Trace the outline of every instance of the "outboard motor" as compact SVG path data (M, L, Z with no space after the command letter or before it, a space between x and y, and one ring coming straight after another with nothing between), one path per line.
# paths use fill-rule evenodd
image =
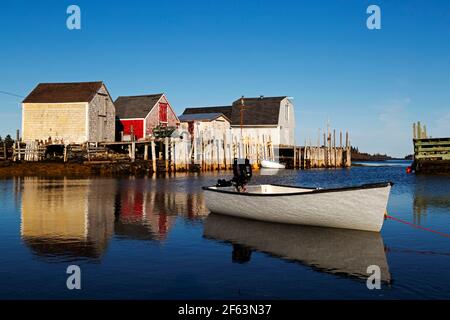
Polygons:
M235 158L233 164L233 178L229 181L223 179L219 179L215 187L225 187L234 186L238 192L245 192L246 190L245 186L247 185L250 180L252 176L252 168L249 159L245 159L244 163L239 164L237 158Z
M252 169L250 164L249 159L246 158L244 164L238 164L238 159L234 158L233 168L233 172L234 176L232 180L233 184L236 188L238 192L245 192L246 190L245 186L247 185L250 180L252 176Z

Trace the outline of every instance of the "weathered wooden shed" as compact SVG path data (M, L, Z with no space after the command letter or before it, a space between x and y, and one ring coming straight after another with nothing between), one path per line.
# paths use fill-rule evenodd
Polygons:
M270 140L273 145L295 145L295 125L294 104L287 96L273 97L267 97L261 96L256 98L242 98L238 99L230 106L187 108L182 115L212 113L221 113L230 119L233 136L239 139L253 139L262 144L266 143ZM241 135L241 123L242 125L242 138Z
M198 164L205 163L216 168L224 168L231 163L232 155L232 141L230 119L221 112L215 113L205 113L183 114L179 118L183 126L187 123L187 130L191 138L191 143L194 163Z
M291 99L287 96L271 97L260 96L256 98L241 98L234 101L232 105L231 122L233 135L237 137L241 136L241 109L242 111L242 139L253 139L259 143L265 143L270 139L272 144L277 145L286 145L291 146L295 145L295 124L294 105Z
M179 124L179 120L164 93L158 93L160 94L155 94L136 96L121 96L116 99L115 103L118 121L117 131L122 133L121 137L129 138L132 136L133 140L145 139L152 135L153 129L159 126L166 127L175 127Z
M114 141L115 132L115 108L111 97L104 83L98 82L54 83L41 83L26 97L22 104L22 139L26 142L43 141L68 144L75 143Z

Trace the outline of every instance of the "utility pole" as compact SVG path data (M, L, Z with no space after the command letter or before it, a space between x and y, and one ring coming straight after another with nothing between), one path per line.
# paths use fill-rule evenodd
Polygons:
M243 129L243 114L245 110L244 97L245 96L241 96L240 113L240 126L241 144L241 148L242 148L246 147L244 146ZM247 153L246 156L247 158Z
M244 96L241 97L240 114L240 124L241 138L242 140L243 130L243 113L245 109L244 98Z

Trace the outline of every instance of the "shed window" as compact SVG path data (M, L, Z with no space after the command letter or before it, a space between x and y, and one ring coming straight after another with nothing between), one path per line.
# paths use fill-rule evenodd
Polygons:
M287 103L285 106L285 120L288 121L289 119L289 106Z

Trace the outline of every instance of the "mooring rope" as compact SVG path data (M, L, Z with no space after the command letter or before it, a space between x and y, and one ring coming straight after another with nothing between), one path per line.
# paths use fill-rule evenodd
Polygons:
M450 234L448 234L434 230L429 228L423 227L419 225L403 220L389 215L385 215L386 219L389 219L402 223L413 227L419 229L433 233L440 235L444 237L450 238Z

